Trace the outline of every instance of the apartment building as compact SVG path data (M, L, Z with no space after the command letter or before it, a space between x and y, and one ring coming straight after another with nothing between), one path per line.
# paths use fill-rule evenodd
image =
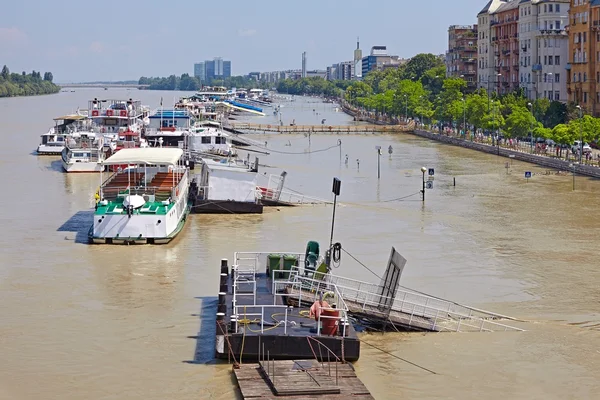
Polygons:
M520 0L514 0L501 4L494 12L490 13L490 30L491 38L490 42L494 53L494 63L496 79L495 82L495 90L501 94L507 94L519 88L519 43L518 34L519 6Z
M567 73L566 69L569 54L568 49L569 42L566 27L569 23L568 14L570 0L521 0L519 6L519 40L520 44L519 67L519 76L520 86L529 99L547 98L554 101L567 102Z
M567 86L568 100L578 104L587 112L600 117L600 87L598 83L600 79L600 0L571 0L569 12L569 24L567 28L569 43L569 64L567 68Z
M464 79L467 83L467 87L468 91L472 91L476 88L477 78L477 25L451 25L448 31L448 51L446 55L446 76Z
M477 15L478 22L477 59L477 81L478 87L486 89L488 92L496 89L497 81L497 73L495 67L495 59L494 50L491 42L492 36L492 27L491 23L493 19L492 14L502 5L507 2L504 0L490 0L482 10Z

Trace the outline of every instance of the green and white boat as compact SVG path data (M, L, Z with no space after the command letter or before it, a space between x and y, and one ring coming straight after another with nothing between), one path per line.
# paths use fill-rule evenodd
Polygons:
M120 150L102 163L111 172L109 177L104 181L101 173L101 185L97 193L97 202L94 214L94 221L89 233L89 242L97 244L164 244L170 242L183 228L190 210L188 195L189 185L189 172L183 158L184 154L183 150L178 148L131 148Z

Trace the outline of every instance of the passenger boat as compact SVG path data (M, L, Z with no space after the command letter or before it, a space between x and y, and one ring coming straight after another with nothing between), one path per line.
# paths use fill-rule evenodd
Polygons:
M69 173L83 173L100 172L104 169L102 162L112 150L111 143L107 143L106 148L103 136L97 136L92 132L81 132L68 137L61 153L61 158L63 169Z
M37 149L37 155L60 155L65 147L66 138L74 133L86 129L89 121L85 115L75 114L70 115L66 115L54 118L55 126L49 129L49 131L41 136L41 142Z
M112 174L104 181L101 173L101 185L99 189L93 224L89 232L89 242L99 244L164 244L170 242L183 228L190 210L188 199L189 181L189 173L183 159L184 151L178 148L126 148L117 152L102 163L107 166L128 166Z
M192 129L187 140L187 146L190 152L195 153L199 153L208 155L227 156L236 156L237 154L232 142L231 136L222 129L218 123L210 121L204 121L195 125Z
M203 158L201 173L194 178L190 190L194 205L193 209L195 213L224 214L259 214L263 212L263 206L260 201L260 196L257 190L257 162L252 166L240 166L229 160L216 161L211 159Z
M62 153L62 160L63 168L68 172L99 172L104 170L103 161L117 150L117 141L128 132L141 133L144 123L145 109L139 101L130 100L100 100L96 98L88 103L91 122L90 130L78 132L68 139Z
M192 125L192 118L190 112L185 109L169 109L167 110L161 109L155 111L149 118L149 124L144 130L143 134L150 146L159 146L178 147L185 148L185 143L186 137L190 134L190 130Z

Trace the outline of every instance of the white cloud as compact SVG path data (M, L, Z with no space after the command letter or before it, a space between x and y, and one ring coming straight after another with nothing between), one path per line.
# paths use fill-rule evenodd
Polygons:
M4 27L0 27L0 46L7 46L5 47L12 46L23 45L28 41L28 37L26 33L19 29L15 27L6 28Z
M255 29L241 29L239 30L238 31L238 36L243 37L248 37L253 36L257 34L257 30Z

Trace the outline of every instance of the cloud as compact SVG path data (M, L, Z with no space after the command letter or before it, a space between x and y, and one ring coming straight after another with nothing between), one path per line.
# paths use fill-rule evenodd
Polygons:
M238 31L238 36L243 37L249 37L253 36L257 34L257 30L255 29L241 29L239 30Z
M89 49L91 51L99 54L104 52L105 48L104 44L98 41L95 41L90 44Z
M0 46L12 46L23 45L28 41L28 37L26 33L19 29L15 27L6 28L4 27L0 27Z

